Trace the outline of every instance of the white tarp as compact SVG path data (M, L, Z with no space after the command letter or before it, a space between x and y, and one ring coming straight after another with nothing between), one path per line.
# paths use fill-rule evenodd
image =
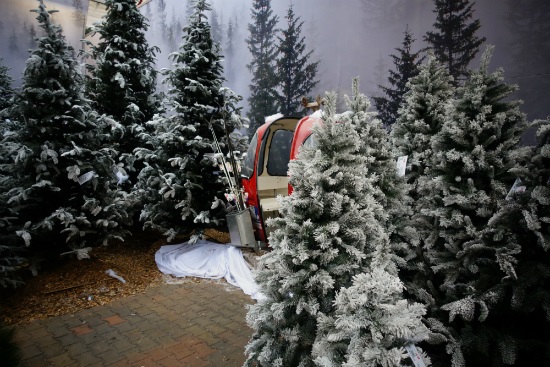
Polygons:
M178 277L184 277L189 276L213 279L218 279L225 278L227 282L242 289L244 293L249 295L254 299L262 299L263 295L259 292L258 287L254 280L250 269L244 260L242 253L240 249L230 245L222 245L206 241L199 241L194 244L185 243L181 244L163 246L155 253L155 260L160 271L164 273Z

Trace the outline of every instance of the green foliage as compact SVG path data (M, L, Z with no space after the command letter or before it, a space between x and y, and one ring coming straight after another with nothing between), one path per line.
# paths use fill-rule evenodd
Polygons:
M484 241L494 249L500 272L501 281L491 289L494 304L487 318L494 326L490 334L507 353L491 356L494 360L517 365L547 365L550 361L550 349L547 343L550 339L548 314L550 313L550 293L548 285L550 281L550 214L549 210L550 194L548 187L548 179L550 175L549 137L550 121L537 121L538 128L538 146L521 149L515 154L523 164L512 171L521 179L524 190L510 194L506 200L501 200L498 211L490 220L484 235ZM490 274L485 274L486 279Z
M162 230L170 239L178 233L189 231L194 227L201 227L219 223L225 213L225 207L222 201L226 186L220 171L211 155L214 151L214 140L209 124L211 123L217 139L223 148L227 148L226 132L223 123L224 118L230 132L242 126L240 110L236 107L241 98L223 86L221 58L218 45L211 40L210 26L205 13L211 9L204 0L195 1L195 12L191 17L189 25L184 28L185 36L178 52L172 54L175 68L166 72L166 79L170 86L169 97L173 107L172 113L167 116L157 116L148 124L153 132L143 131L140 136L145 143L144 147L136 149L136 158L144 160L145 166L141 171L135 193L145 201L141 215L146 227Z
M7 193L7 202L24 226L15 232L29 245L32 241L35 248L46 248L50 251L57 246L67 246L78 249L88 245L103 244L124 234L120 226L127 218L126 211L121 199L111 188L114 177L114 151L104 146L108 136L104 133L109 126L116 128L115 122L104 117L100 117L92 110L82 94L83 80L73 50L67 45L60 27L52 23L43 1L39 0L39 8L34 10L38 14L37 19L45 35L38 40L38 48L32 51L25 68L22 89L15 102L13 117L17 115L18 121L3 142L10 162L3 166L13 183Z
M468 23L473 16L473 3L468 0L434 0L435 8L433 11L437 16L434 25L435 31L428 31L425 36L424 39L430 46L438 60L445 65L450 75L454 78L455 84L461 79L468 76L468 65L478 52L481 45L485 42L485 38L480 38L475 34L480 27L480 20L475 20Z
M250 124L248 130L249 137L253 136L259 126L263 124L266 116L270 116L277 112L275 92L278 82L275 65L277 54L277 47L275 43L275 29L278 19L273 13L271 6L271 0L254 0L252 10L252 21L248 26L249 36L246 41L253 60L247 66L252 75L250 90L251 93L248 99L249 109L247 116L250 120Z
M385 216L380 219L389 236L391 245L393 250L391 254L393 262L400 267L405 267L407 260L414 256L410 253L409 239L414 237L414 229L410 226L408 218L411 214L411 202L404 179L397 176L396 161L395 153L391 143L389 135L374 111L369 111L371 104L367 97L359 92L359 79L354 79L352 86L352 97L344 96L349 110L341 115L342 121L348 121L354 126L360 137L362 146L359 153L367 158L368 177L373 187L373 196L386 212Z
M274 219L268 224L275 228L269 239L272 251L261 258L262 267L256 278L267 299L252 306L246 318L255 331L246 349L248 356L245 365L270 366L312 366L320 361L325 365L340 365L346 358L349 363L360 357L360 349L352 349L359 338L374 349L379 340L368 340L368 334L376 330L375 326L359 321L355 316L383 307L377 304L365 311L361 306L352 309L344 307L346 297L366 284L362 281L370 276L377 281L371 285L375 288L382 286L389 275L386 270L390 253L389 238L382 224L385 217L384 209L375 199L375 191L369 178L367 158L356 127L348 122L339 123L341 116L335 116L335 94L329 94L322 124L314 126L313 131L317 143L316 147L302 147L297 160L289 163L290 184L295 188L291 195L282 199L281 211L282 217ZM355 334L342 324L343 319L354 320ZM395 320L390 312L387 317L406 329L406 323ZM400 291L396 289L390 298L394 301ZM420 328L419 315L416 316L415 326ZM348 345L354 352L344 355ZM358 297L364 301L369 291ZM386 346L378 343L378 347L385 350ZM391 280L401 284L395 276ZM382 358L390 366L389 358Z
M3 64L3 58L0 58L0 124L2 124L5 117L7 117L7 110L12 104L13 91L12 86L13 82L13 78L10 77L8 71L10 70L5 66Z
M89 72L88 83L88 93L93 107L101 114L107 114L122 125L121 129L115 131L112 137L114 143L113 147L120 153L120 160L124 162L125 169L130 175L130 181L135 181L137 174L133 156L133 150L142 144L137 135L159 109L159 99L155 94L156 87L155 52L159 49L155 47L149 47L145 36L148 26L144 16L138 11L134 0L105 0L107 13L103 22L93 27L92 34L98 34L100 39L97 45L92 46L91 54L95 63L87 66Z
M431 145L432 137L439 132L442 127L445 114L445 106L454 93L454 89L451 84L452 80L447 71L434 57L430 56L427 63L421 67L418 75L410 79L410 89L405 96L405 100L396 122L391 132L393 143L398 155L408 156L406 181L410 185L409 193L413 200L418 199L417 188L417 181L419 177L425 174L433 153Z
M459 88L457 100L448 106L443 125L432 141L432 154L429 171L417 181L419 197L414 218L421 227L422 255L431 285L427 290L431 303L427 317L437 319L449 332L436 330L437 338L444 338L448 343L448 353L452 355L453 366L463 365L463 359L468 363L487 365L509 362L508 352L506 336L499 333L492 316L492 310L500 307L498 287L505 273L504 261L518 249L506 242L490 245L483 240L483 234L490 219L497 211L499 202L505 198L515 179L511 172L518 164L515 151L526 128L525 116L519 111L519 102L506 99L516 88L503 83L502 70L487 72L493 48L489 48L482 56L480 68L471 72L463 87ZM452 345L459 346L453 350Z
M276 92L276 96L278 111L286 116L297 116L300 105L299 101L303 97L308 97L312 90L319 82L316 77L319 61L315 62L308 62L313 52L313 51L306 52L306 48L305 37L301 36L303 22L295 15L292 4L290 5L285 18L287 22L287 28L281 31L281 36L278 36L278 57L276 63L276 67L278 79L278 88Z
M390 126L395 123L398 117L398 109L404 104L405 94L408 90L407 84L410 79L418 75L420 66L425 57L420 57L421 50L413 54L411 49L414 40L408 28L407 28L404 34L405 36L401 48L395 48L399 55L391 55L396 70L390 70L388 80L391 86L389 87L379 86L387 97L375 97L374 99L377 110L381 119L385 126Z

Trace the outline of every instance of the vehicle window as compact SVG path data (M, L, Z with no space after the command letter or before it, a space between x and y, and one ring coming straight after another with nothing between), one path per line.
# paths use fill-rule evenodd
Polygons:
M269 127L264 133L261 143L260 149L257 166L258 172L257 171L257 176L258 176L262 175L264 167L264 158L266 146L267 139L269 136L271 130Z
M267 171L269 175L276 176L287 176L288 169L288 165L290 158L290 151L294 132L289 130L276 130L273 135L269 152L267 164Z
M315 135L312 133L305 139L302 145L303 147L312 148L316 147L318 143L316 137L315 139Z
M254 170L254 163L257 144L258 137L256 132L251 141L248 149L247 154L244 160L241 171L241 176L246 178L250 178L253 174Z

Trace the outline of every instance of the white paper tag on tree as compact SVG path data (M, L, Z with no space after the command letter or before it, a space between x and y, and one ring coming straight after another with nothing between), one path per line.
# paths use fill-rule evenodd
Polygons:
M505 199L508 200L510 200L511 199L513 194L516 193L522 193L526 191L526 186L523 185L523 183L520 178L517 178L514 183L512 187L508 193Z
M78 178L78 183L81 185L93 178L94 174L94 171L90 171L84 174L79 177Z
M407 344L406 343L405 348L415 367L426 367L426 366L422 359L420 354L416 348L414 344Z
M402 156L398 157L397 162L397 173L398 177L402 177L405 176L406 169L408 156L406 155L404 156Z

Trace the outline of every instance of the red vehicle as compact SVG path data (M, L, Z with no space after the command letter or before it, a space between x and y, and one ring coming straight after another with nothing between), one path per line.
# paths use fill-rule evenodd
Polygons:
M314 142L310 131L314 123L321 119L313 115L301 119L294 117L288 117L277 115L266 119L266 123L258 128L250 143L249 149L241 170L241 182L244 190L248 197L247 204L251 209L253 227L256 240L266 243L269 233L264 222L271 217L279 216L279 203L277 197L290 195L292 189L288 183L288 164L291 159L295 159L301 146Z

